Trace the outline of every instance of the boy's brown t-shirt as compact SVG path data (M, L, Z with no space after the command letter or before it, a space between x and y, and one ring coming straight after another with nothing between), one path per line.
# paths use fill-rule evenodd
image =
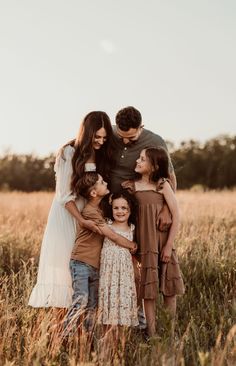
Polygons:
M104 236L100 234L91 231L85 228L79 228L76 240L71 255L71 259L78 260L90 265L96 268L100 268L100 257ZM82 216L86 219L94 221L97 225L105 224L105 220L102 215L101 209L95 207L88 203L87 204L82 211Z

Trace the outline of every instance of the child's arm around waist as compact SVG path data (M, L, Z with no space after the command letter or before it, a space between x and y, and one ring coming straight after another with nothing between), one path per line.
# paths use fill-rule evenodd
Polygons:
M100 231L101 229L102 234L114 242L118 245L125 248L130 249L130 250L132 254L136 252L137 248L137 244L134 242L129 240L123 236L117 233L110 229L110 228L107 224L103 224L105 225L100 226Z

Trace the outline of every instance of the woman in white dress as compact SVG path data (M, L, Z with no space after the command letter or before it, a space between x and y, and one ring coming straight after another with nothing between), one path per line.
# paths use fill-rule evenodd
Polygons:
M54 168L56 177L56 191L49 214L47 223L43 238L41 249L37 281L30 296L29 305L35 307L48 307L67 308L71 305L72 299L72 287L69 263L72 248L75 240L76 232L76 224L89 228L91 230L99 232L99 229L92 220L84 220L80 212L85 203L82 197L76 197L73 193L75 189L78 179L82 176L84 171L92 171L96 170L106 179L112 162L112 129L109 117L105 112L96 111L88 114L83 121L77 138L71 141L62 147L57 155Z

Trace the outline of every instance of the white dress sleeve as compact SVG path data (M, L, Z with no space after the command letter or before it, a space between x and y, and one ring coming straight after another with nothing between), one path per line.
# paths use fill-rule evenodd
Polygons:
M61 150L57 156L56 161L54 166L54 170L56 174L56 196L55 194L56 199L60 204L64 206L67 202L71 201L75 201L76 197L76 196L72 194L71 187L70 188L71 181L72 171L73 173L72 164L72 159L74 152L74 148L69 145L64 148L63 153Z

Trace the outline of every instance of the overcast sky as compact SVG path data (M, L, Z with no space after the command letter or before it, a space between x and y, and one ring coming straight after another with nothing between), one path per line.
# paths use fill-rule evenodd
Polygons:
M16 153L32 153L44 155L54 152L63 144L76 135L81 120L85 114L92 110L105 110L113 121L118 110L127 105L133 105L141 111L145 127L159 134L165 139L178 143L191 138L203 141L223 133L235 134L236 130L236 0L230 0L66 0L0 0L0 125L0 152L7 148Z

